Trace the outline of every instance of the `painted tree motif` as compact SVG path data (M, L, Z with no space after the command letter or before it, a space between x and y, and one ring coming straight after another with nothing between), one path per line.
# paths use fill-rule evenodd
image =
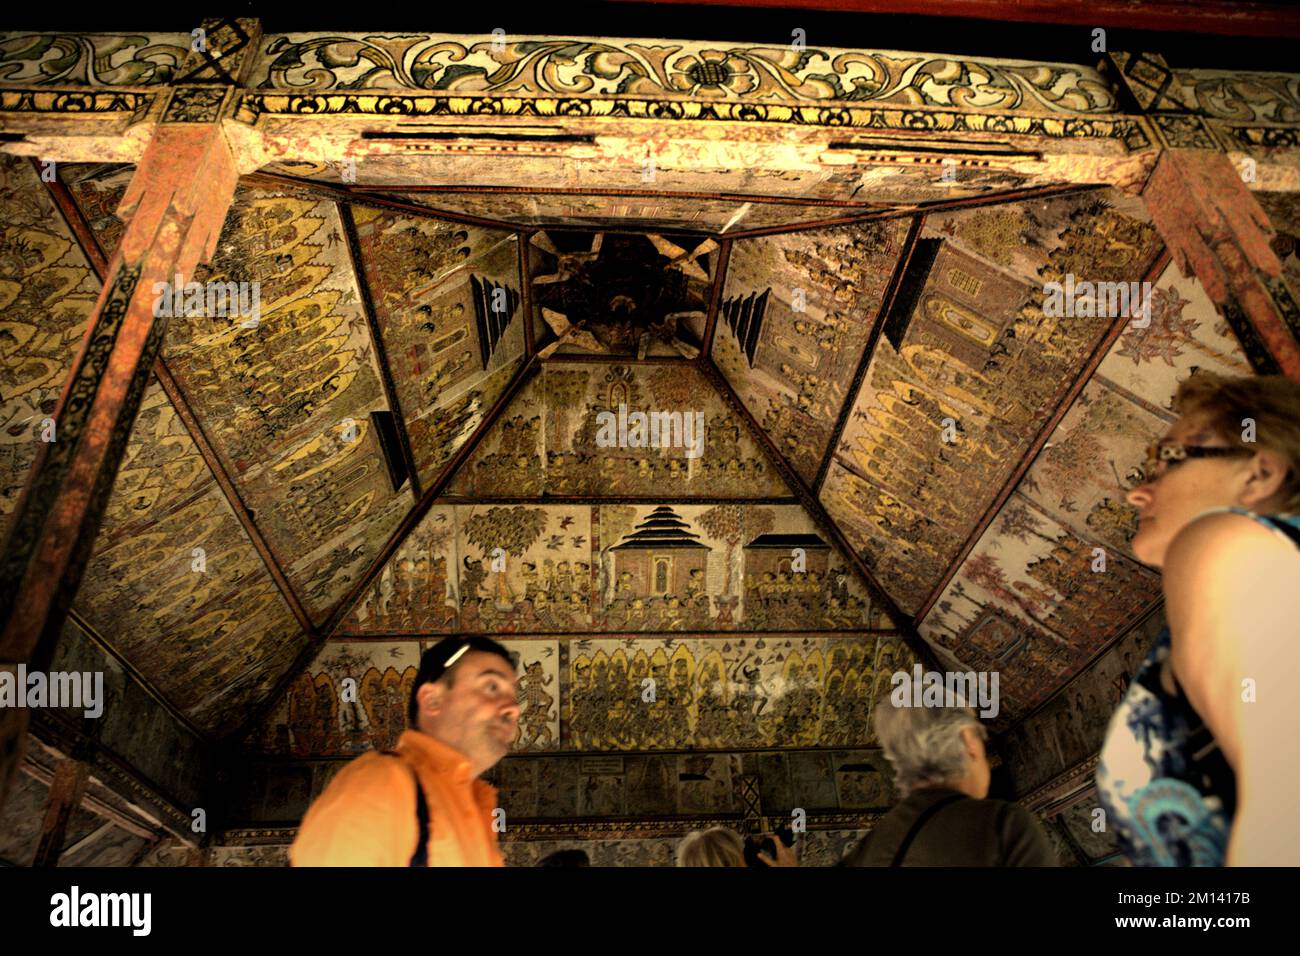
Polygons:
M600 519L602 551L606 551L620 542L635 527L636 507L629 505L607 505L600 508Z
M727 546L727 554L725 562L726 572L724 591L724 596L732 596L732 563L735 547L740 543L743 532L743 505L728 504L715 506L704 512L697 519L698 523L710 537L724 541Z
M969 560L961 573L966 579L999 597L1010 600L1013 596L1009 590L1004 571L993 556L987 553L980 553Z
M1086 420L1050 448L1044 450L1034 469L1048 482L1049 486L1057 490L1075 488L1086 478L1090 470L1098 468L1104 451L1097 435L1096 428L1089 415Z
M546 528L548 516L544 509L500 506L470 517L465 524L466 538L486 555L490 555L493 549L498 548L515 557L520 557L535 543Z
M751 538L771 532L775 525L775 514L770 508L751 507L746 510L743 520L746 535Z
M545 379L545 400L547 413L548 443L554 450L569 450L573 436L568 433L570 412L580 411L583 404L589 379L589 372L582 369L547 369Z
M647 374L646 378L657 403L665 409L683 409L689 406L700 390L700 384L693 375L682 374L682 369L671 366L660 366L654 368Z
M1175 359L1183 353L1183 347L1194 344L1193 334L1201 323L1192 317L1183 318L1183 309L1190 301L1183 298L1175 287L1171 286L1163 290L1156 290L1152 293L1150 326L1145 328L1129 328L1122 337L1116 354L1130 358L1138 365L1160 359L1172 368L1175 364Z
M776 515L768 508L750 508L740 505L716 505L703 513L697 519L700 526L714 539L722 540L728 547L725 561L726 573L723 595L732 596L732 568L735 549L745 537L753 538L773 530Z
M1039 531L1039 518L1035 515L1022 503L1007 505L1002 514L998 530L1002 534L1013 538L1022 543L1027 543L1027 538L1031 535L1049 543L1056 544L1055 539Z
M1091 510L1086 520L1087 526L1105 540L1117 540L1129 543L1137 532L1137 511L1126 503L1114 501L1109 498L1105 498Z

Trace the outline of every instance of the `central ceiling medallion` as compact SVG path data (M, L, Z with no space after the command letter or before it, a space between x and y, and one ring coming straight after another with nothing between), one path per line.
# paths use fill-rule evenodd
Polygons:
M539 231L533 235L532 295L535 308L557 337L538 351L543 359L557 352L584 351L638 357L679 354L692 359L698 355L708 303L716 241L704 236L678 236L642 235Z

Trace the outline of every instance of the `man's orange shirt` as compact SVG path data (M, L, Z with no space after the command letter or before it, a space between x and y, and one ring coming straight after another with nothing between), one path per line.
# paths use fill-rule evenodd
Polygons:
M415 852L419 829L413 768L417 770L429 810L429 866L504 866L492 824L498 791L481 779L472 778L469 761L458 751L419 731L407 730L400 736L396 749L401 758L376 752L364 754L341 770L310 808L288 853L292 866L407 866Z

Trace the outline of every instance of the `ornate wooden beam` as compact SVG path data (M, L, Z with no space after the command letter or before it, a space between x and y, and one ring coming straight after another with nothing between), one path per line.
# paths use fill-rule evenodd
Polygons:
M51 867L56 865L62 851L68 822L81 801L89 774L89 765L73 758L60 763L56 769L50 787L39 840L32 863L33 867Z
M1148 210L1184 275L1194 275L1233 329L1256 373L1280 372L1300 382L1300 306L1281 276L1282 264L1270 244L1274 233L1267 217L1226 155L1216 149L1169 148L1162 154L1142 194Z

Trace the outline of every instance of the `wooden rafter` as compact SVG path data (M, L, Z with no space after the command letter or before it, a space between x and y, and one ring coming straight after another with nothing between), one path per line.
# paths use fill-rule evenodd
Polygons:
M529 249L534 232L531 230L517 233L517 242L518 264L521 294L520 309L522 318L525 343L525 357L530 360L536 352L535 334L533 324L531 286L531 274L529 258Z
M410 478L412 491L417 501L421 494L421 485L404 414L387 354L387 350L381 330L353 216L349 205L341 202L336 204L346 239L349 261L360 296L362 307L379 371L381 382L389 407L393 414L401 454Z
M707 314L699 359L700 363L711 362L711 355L718 314L723 293L734 239L726 238L721 241L718 256L713 286Z
M822 461L811 487L820 493L845 427L874 354L887 317L897 295L924 223L925 215L916 215L905 238L902 252L896 264L872 325L861 356L840 410Z

